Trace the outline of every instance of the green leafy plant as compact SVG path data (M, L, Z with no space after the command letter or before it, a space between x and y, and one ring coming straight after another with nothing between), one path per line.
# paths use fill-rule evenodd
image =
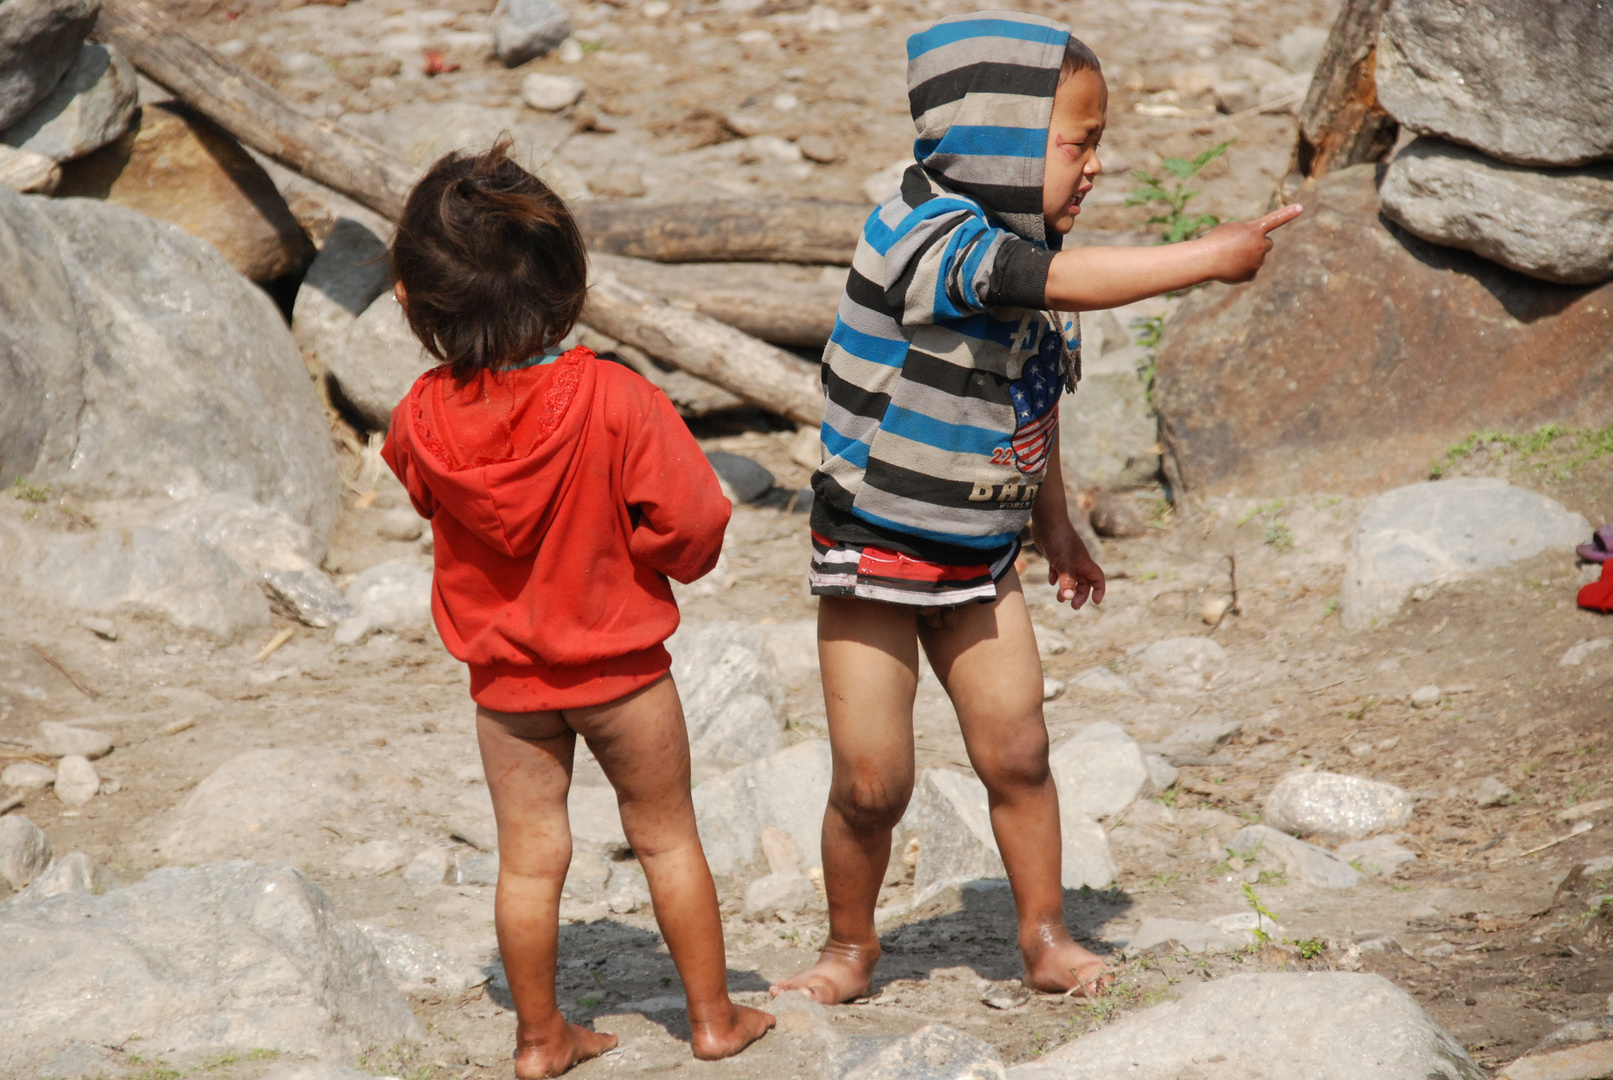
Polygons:
M1264 921L1268 919L1272 921L1274 930L1277 924L1277 916L1263 905L1249 883L1242 884L1242 891L1249 905L1257 915L1257 927L1253 930L1257 943L1261 945L1269 944L1273 940L1270 934L1264 930Z
M1226 140L1189 159L1166 157L1161 164L1170 177L1158 176L1143 170L1135 170L1133 175L1142 185L1128 194L1127 206L1161 204L1167 209L1147 219L1147 224L1165 225L1160 243L1175 243L1195 238L1201 231L1220 224L1220 219L1213 214L1188 212L1188 203L1201 192L1188 188L1188 182L1213 161L1222 156L1235 140ZM1175 183L1168 183L1171 176Z
M1134 340L1144 351L1137 363L1137 373L1144 386L1147 400L1152 405L1155 385L1157 350L1162 336L1164 321L1164 316L1149 316L1151 317L1133 319L1131 325L1134 332Z
M1313 959L1323 954L1326 948L1325 942L1318 938L1302 939L1289 939L1285 938L1283 942L1297 948L1302 959L1308 960Z

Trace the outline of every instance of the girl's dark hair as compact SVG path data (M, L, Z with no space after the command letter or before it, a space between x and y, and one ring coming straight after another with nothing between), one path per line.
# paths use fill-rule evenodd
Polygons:
M564 203L548 186L510 159L507 137L482 154L450 153L433 164L409 195L389 254L392 274L406 289L406 321L426 349L461 380L483 369L500 370L553 347L571 330L582 308L587 286L587 259L581 234Z
M1066 45L1059 76L1060 84L1077 72L1083 70L1092 70L1101 74L1101 65L1093 50L1071 34Z

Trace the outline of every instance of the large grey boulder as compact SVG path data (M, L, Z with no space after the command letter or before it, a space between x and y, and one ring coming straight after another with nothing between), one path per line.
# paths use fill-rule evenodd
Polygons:
M1413 801L1409 793L1394 785L1361 777L1326 772L1298 773L1282 779L1266 797L1261 820L1277 829L1296 834L1318 834L1354 840L1406 824L1412 817Z
M0 879L13 889L23 889L50 865L52 855L52 846L46 834L29 819L19 814L0 816Z
M137 1042L143 1054L198 1054L262 1049L352 1062L365 1048L419 1040L421 1029L360 928L339 918L329 897L302 872L289 866L232 862L156 870L136 884L103 895L63 894L37 903L0 907L0 981L29 990L7 1001L5 1039L0 1041L0 1074L20 1077L74 1043L114 1046Z
M1102 355L1083 349L1082 377L1076 393L1060 398L1060 458L1064 474L1107 489L1120 490L1145 486L1156 481L1160 466L1159 424L1148 398L1146 385L1137 370L1144 357L1144 349L1133 344Z
M1613 165L1605 163L1570 169L1540 170L1500 162L1463 146L1422 136L1398 152L1385 174L1379 193L1385 215L1414 234L1432 242L1468 250L1531 277L1566 284L1593 284L1613 278Z
M1232 853L1247 860L1271 861L1282 864L1283 871L1294 883L1334 889L1351 888L1360 882L1362 874L1339 855L1263 824L1246 826L1233 835L1227 846Z
M1575 165L1613 156L1613 126L1607 122L1613 107L1613 79L1609 78L1609 60L1613 55L1613 23L1602 0L1556 0L1544 5L1534 0L1392 0L1381 22L1376 71L1377 97L1390 114L1412 130L1469 145L1499 159L1525 165Z
M1570 550L1590 535L1590 525L1583 517L1541 494L1491 478L1460 478L1409 485L1386 492L1369 503L1359 515L1341 593L1341 618L1348 629L1363 629L1395 617L1406 597L1421 586L1435 586L1554 549Z
M295 299L291 326L293 338L304 353L321 360L336 347L347 330L390 286L386 242L366 225L348 218L339 218L309 266Z
M569 14L554 0L499 0L494 11L494 49L496 57L510 68L550 52L571 34Z
M1031 1062L1008 1070L1011 1080L1171 1080L1189 1076L1204 1080L1268 1080L1303 1077L1307 1080L1483 1080L1485 1075L1458 1042L1429 1018L1411 996L1381 976L1343 972L1239 974L1196 985L1185 996L1123 1018Z
M919 775L912 801L901 825L901 832L918 840L918 859L914 873L914 904L920 904L946 889L976 880L1007 877L992 827L986 790L978 779L950 770L928 769ZM1062 835L1061 882L1065 888L1104 887L1114 882L1116 868L1104 829L1088 817L1074 803L1061 800L1060 821Z
M702 843L712 871L720 874L738 871L759 858L761 832L775 826L790 838L805 868L821 866L821 832L832 772L831 752L826 741L807 741L697 784L692 795Z
M327 421L294 342L268 295L238 275L211 245L133 211L91 200L22 196L0 186L0 260L29 272L0 275L0 475L65 486L89 495L186 497L211 491L238 493L276 508L324 535L333 526L339 503L339 482Z
M12 124L24 116L51 92L75 61L82 42L94 24L99 10L99 0L5 0L0 26L0 130Z
M27 114L0 133L0 142L63 162L88 154L118 139L128 129L138 103L137 75L133 64L115 48L94 42L82 45L72 66L53 90Z
M740 764L765 757L784 748L783 683L772 650L755 628L740 622L720 622L697 625L685 624L665 643L672 657L671 673L679 689L689 734L691 755L696 762Z
M383 290L320 358L343 400L374 430L387 430L392 409L404 398L420 375L435 364L412 333L392 292Z

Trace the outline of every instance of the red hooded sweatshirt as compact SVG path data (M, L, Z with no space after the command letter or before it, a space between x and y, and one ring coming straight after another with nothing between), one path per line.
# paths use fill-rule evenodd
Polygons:
M470 666L472 697L486 708L509 712L561 709L610 702L659 678L671 665L664 643L680 617L667 578L691 583L715 567L731 507L703 453L663 393L638 375L578 347L549 362L497 373L482 372L460 385L442 367L425 372L394 411L382 455L403 484L420 514L432 522L435 558L432 606L435 624L450 653Z

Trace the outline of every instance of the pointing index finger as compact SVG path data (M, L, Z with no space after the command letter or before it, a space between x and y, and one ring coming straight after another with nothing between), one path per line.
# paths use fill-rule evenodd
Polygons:
M1258 219L1255 223L1262 233L1268 233L1298 217L1303 211L1303 206L1299 204L1291 204Z

